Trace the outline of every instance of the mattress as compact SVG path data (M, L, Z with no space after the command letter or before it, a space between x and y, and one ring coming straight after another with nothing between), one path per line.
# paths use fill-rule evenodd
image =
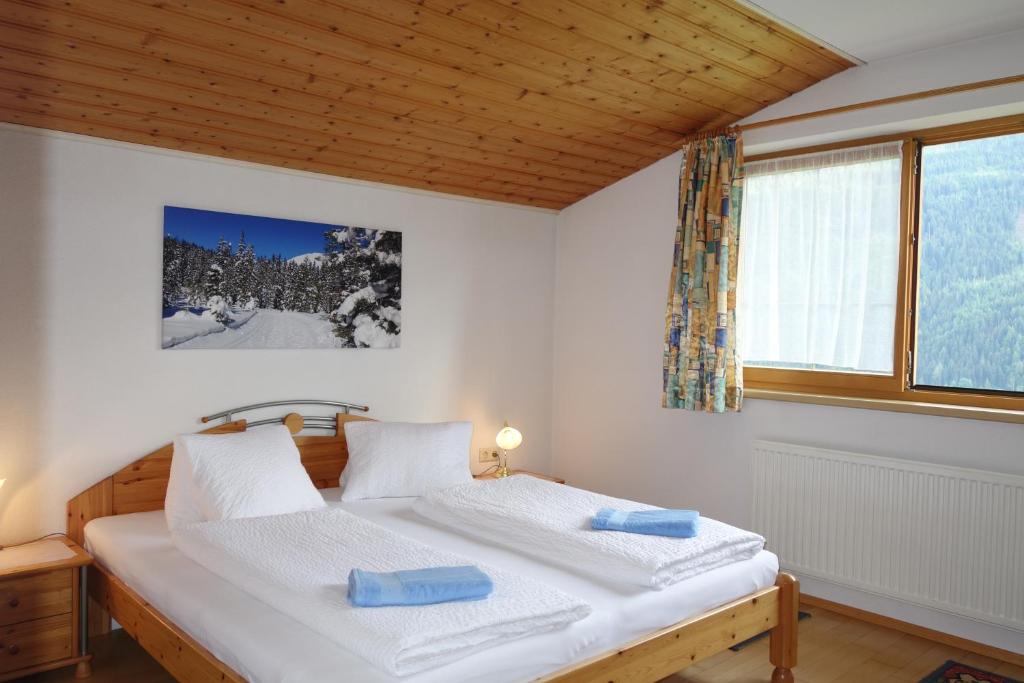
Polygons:
M248 594L184 556L173 546L162 510L94 519L85 528L86 547L99 562L226 664L254 683L315 683L340 680L380 683L399 681L410 683L515 683L533 679L624 644L637 637L701 613L775 583L779 560L766 550L754 557L683 581L661 591L602 583L482 541L465 537L423 519L412 510L413 499L383 499L340 503L337 488L324 492L327 502L426 544L542 581L590 603L594 613L564 630L520 639L444 666L402 678L394 678Z

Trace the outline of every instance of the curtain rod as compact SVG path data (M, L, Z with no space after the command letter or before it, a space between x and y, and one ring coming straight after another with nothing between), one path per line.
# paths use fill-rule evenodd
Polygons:
M1012 76L968 83L954 86L950 86L890 97L878 99L809 112L759 121L737 127L741 130L745 131L838 114L846 112L916 100L1007 85L1024 81L1024 73Z

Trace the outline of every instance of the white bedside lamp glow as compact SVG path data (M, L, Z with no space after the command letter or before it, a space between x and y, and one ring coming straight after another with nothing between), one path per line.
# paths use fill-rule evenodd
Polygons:
M517 429L510 427L506 421L505 426L496 434L496 442L498 447L502 449L503 457L499 462L499 466L495 476L501 478L509 476L510 472L508 466L508 451L516 448L522 444L522 435Z

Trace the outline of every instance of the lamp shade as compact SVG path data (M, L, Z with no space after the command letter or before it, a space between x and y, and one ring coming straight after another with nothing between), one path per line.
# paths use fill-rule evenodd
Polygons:
M496 442L499 447L505 450L511 450L517 448L522 442L522 435L517 429L506 426L499 431L496 436Z

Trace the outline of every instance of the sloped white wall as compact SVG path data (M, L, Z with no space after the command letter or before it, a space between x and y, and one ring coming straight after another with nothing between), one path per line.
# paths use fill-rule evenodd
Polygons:
M751 123L907 94L1020 75L1024 64L1024 29L987 38L978 39L874 62L842 72L750 116L740 123ZM745 150L748 155L783 149L951 124L978 119L1024 113L1024 83L1018 82L1002 86L851 111L845 113L752 130L745 135Z
M674 237L679 152L567 208L559 214L555 303L553 472L582 487L665 506L696 507L708 515L740 525L750 524L752 442L761 439L1024 475L1024 426L980 421L748 399L740 414L712 415L660 408L664 316ZM1024 652L1024 634L905 605L887 599L808 580L804 589L817 595ZM970 99L944 98L917 104L910 122L893 117L907 110L861 112L856 121L819 119L815 129L836 138L849 135L850 127L885 124L895 129L925 121L980 117L991 111L969 112ZM822 92L794 95L792 106L776 105L775 116L842 104L843 82L860 82L861 75L837 76L816 87ZM916 64L930 61L938 72L928 79L904 80L899 87L905 92L958 83L966 67L952 69L946 81L939 77L952 60L971 56L959 48L911 57ZM890 74L911 72L895 63L876 71L881 79L874 90L863 84L858 94L864 99L892 94ZM785 131L763 129L746 136L745 147L786 146ZM971 77L984 78L982 65L974 63ZM1009 104L1024 110L1024 95ZM1008 51L1024 47L1002 46Z

